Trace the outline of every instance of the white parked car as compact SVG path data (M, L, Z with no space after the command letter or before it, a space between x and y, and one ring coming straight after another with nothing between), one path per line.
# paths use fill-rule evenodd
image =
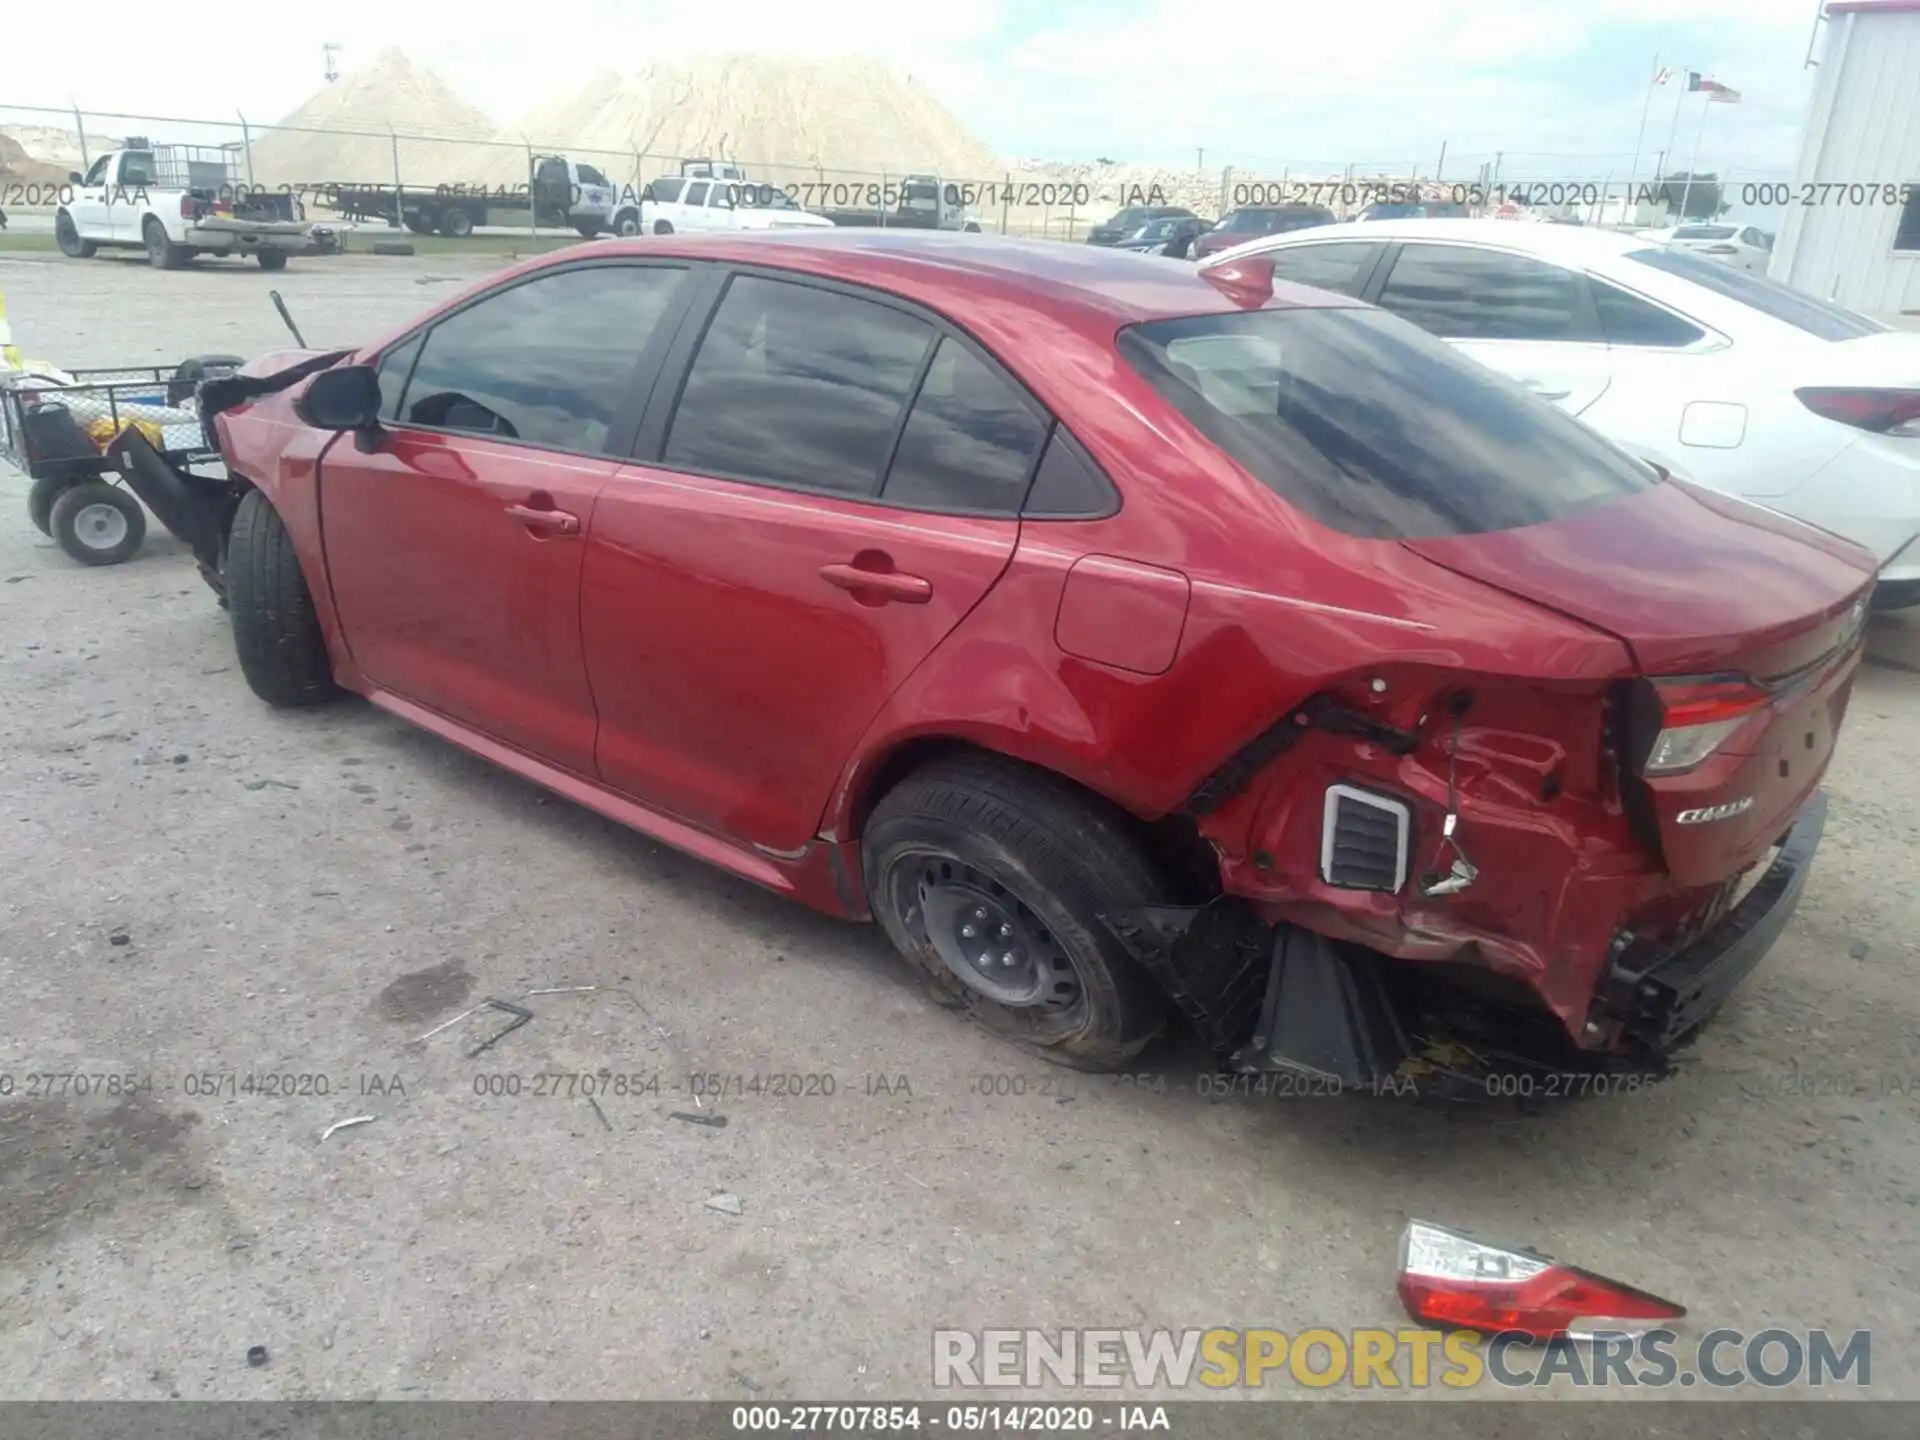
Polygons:
M639 201L636 214L637 231L658 234L710 231L753 231L793 228L833 228L833 221L795 207L778 187L717 178L670 176L651 181ZM619 234L637 233L625 221L627 206L615 217L613 230Z
M1708 222L1684 224L1651 233L1652 237L1753 273L1766 274L1772 255L1771 245L1764 233L1755 226Z
M1207 258L1201 272L1270 261L1274 277L1359 297L1414 322L1572 413L1628 450L1688 480L1763 504L1848 537L1874 552L1883 566L1875 605L1887 609L1920 602L1920 333L1903 332L1746 271L1643 237L1584 227L1451 219L1335 225L1257 240Z

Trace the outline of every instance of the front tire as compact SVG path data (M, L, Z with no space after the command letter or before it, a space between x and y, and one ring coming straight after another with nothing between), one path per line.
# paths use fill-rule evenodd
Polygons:
M615 233L622 238L629 238L639 235L641 228L640 217L636 210L627 210L619 213L615 218L613 226Z
M93 566L116 565L131 557L142 545L146 529L145 513L135 496L103 480L87 480L66 487L52 502L49 517L50 533L63 550L76 561Z
M84 259L91 258L97 253L97 246L94 242L83 240L78 233L77 226L69 213L63 210L56 214L54 227L56 242L62 254L70 258Z
M261 269L267 272L276 272L286 269L289 259L284 252L266 249L256 251L255 257Z
M1083 1070L1112 1070L1128 1064L1162 1030L1166 1012L1163 997L1099 919L1100 914L1170 901L1171 885L1118 812L1050 776L986 756L936 762L909 777L877 803L863 834L865 880L874 914L894 945L923 973L941 1004L962 1010L989 1032L1048 1061Z
M248 685L258 697L279 709L321 704L338 694L316 611L302 572L294 543L281 518L259 490L249 490L239 503L227 543L225 566L226 594L238 660Z

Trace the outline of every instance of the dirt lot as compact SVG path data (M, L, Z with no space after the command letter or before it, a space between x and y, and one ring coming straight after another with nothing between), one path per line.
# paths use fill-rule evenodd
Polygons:
M1543 1110L1203 1099L1180 1044L1152 1055L1166 1092L1052 1073L966 1029L926 1001L875 931L821 920L575 809L357 702L300 716L271 713L244 689L223 620L182 549L160 532L123 568L83 570L28 526L23 477L0 469L0 1069L15 1086L0 1102L0 1394L12 1397L894 1397L928 1393L933 1326L1394 1326L1394 1240L1410 1214L1528 1242L1683 1300L1693 1335L1717 1326L1872 1329L1874 1392L1915 1398L1920 1218L1920 767L1920 622L1879 623L1830 784L1833 817L1797 924L1674 1079L1647 1092ZM166 274L129 262L0 257L0 287L21 349L73 367L284 344L259 270L218 264ZM275 282L314 342L352 341L403 319L476 272L449 259L353 259L295 264ZM473 1059L501 1013L418 1038L482 999L595 986L526 1000L537 1018ZM135 1097L29 1096L28 1074L151 1075ZM663 1087L535 1098L534 1074L604 1070ZM698 1073L747 1082L697 1106L684 1078ZM796 1098L747 1088L768 1074L814 1078ZM264 1075L292 1077L292 1094L261 1093Z

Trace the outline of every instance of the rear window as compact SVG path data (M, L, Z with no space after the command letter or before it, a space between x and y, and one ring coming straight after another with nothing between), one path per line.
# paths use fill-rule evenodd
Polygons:
M1648 267L1681 277L1719 295L1745 305L1824 340L1841 341L1881 332L1889 328L1854 312L1754 274L1670 246L1632 251L1626 257Z
M1573 419L1397 317L1369 309L1294 309L1194 317L1141 324L1123 331L1119 343L1128 362L1223 452L1317 522L1358 537L1403 539L1469 534L1546 522L1648 488L1658 476Z

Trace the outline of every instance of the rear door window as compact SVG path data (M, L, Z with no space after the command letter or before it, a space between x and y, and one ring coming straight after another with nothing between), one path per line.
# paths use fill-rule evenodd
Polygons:
M669 426L661 462L669 468L842 494L871 496L877 491L906 406L937 334L931 324L896 308L823 288L747 275L734 276L700 343Z
M880 498L891 504L947 511L1017 514L1037 455L1046 436L1046 424L1010 383L957 339L943 336L916 396Z
M1368 243L1354 242L1292 246L1268 252L1263 258L1271 261L1276 278L1357 297L1370 274L1380 246Z
M1543 341L1595 341L1601 339L1581 274L1523 256L1466 246L1411 244L1402 246L1376 303L1441 338Z
M1541 523L1642 490L1658 481L1655 474L1568 415L1538 400L1446 344L1376 309L1298 308L1202 316L1132 325L1119 338L1123 355L1198 431L1250 473L1319 523L1357 536L1402 539L1467 534Z
M1609 345L1663 348L1681 348L1705 338L1706 331L1685 319L1597 278L1589 277L1588 281L1604 335Z
M635 371L643 351L672 305L688 273L684 267L627 264L590 266L544 274L488 295L431 327L394 420L398 424L489 435L584 454L604 454L616 422L633 416ZM388 355L396 366L405 344Z

